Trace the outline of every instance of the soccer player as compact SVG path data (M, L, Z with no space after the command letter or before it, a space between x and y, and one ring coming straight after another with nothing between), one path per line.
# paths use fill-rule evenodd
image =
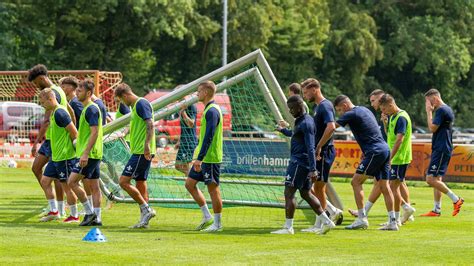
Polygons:
M368 215L372 207L381 195L381 191L378 185L378 181L374 179L374 183L370 194L367 201L364 206L366 215ZM380 111L380 104L379 102L381 98L385 93L382 89L376 89L369 94L369 100L371 105L375 111ZM387 127L388 117L382 111L380 120L378 120L378 124L384 140L387 141ZM408 188L405 182L402 182L399 189L404 202L404 204L409 204L409 193ZM357 217L359 213L355 210L347 209L352 216ZM413 215L409 215L409 220L414 221ZM409 208L406 210L410 210ZM406 222L404 218L404 222Z
M339 95L334 102L335 107L340 116L336 123L336 127L349 125L352 132L363 153L364 157L358 167L351 181L358 210L358 218L350 225L345 229L366 229L369 225L365 211L363 199L364 198L363 185L368 176L374 177L378 182L384 198L390 222L379 230L399 230L395 217L393 201L393 195L389 186L390 158L390 151L387 143L383 140L381 132L374 115L369 109L361 106L355 106L347 96L343 95Z
M217 88L213 81L205 81L199 84L197 91L198 100L203 103L205 107L201 119L201 127L198 144L194 152L193 159L193 163L185 183L186 188L200 208L203 215L202 221L196 229L205 232L213 232L222 231L222 224L221 220L222 210L222 202L219 184L220 167L223 159L223 117L220 107L214 102L214 98ZM212 217L209 210L204 196L197 186L198 181L204 182L207 186L211 198L212 206L214 213L214 220Z
M336 227L326 214L317 198L311 192L312 182L317 176L316 170L315 145L315 127L313 118L305 112L303 99L299 96L290 96L287 101L287 105L291 114L295 118L294 131L279 126L278 130L287 136L291 136L291 146L290 163L287 169L287 174L285 182L285 205L286 221L284 227L279 230L271 232L273 234L294 234L293 223L294 214L296 207L295 193L298 190L301 196L311 207L317 215L316 222L322 226L316 230L304 230L308 232L315 232L319 234L326 234L330 229Z
M41 126L35 142L33 143L31 153L35 158L32 165L32 170L38 181L41 185L41 181L43 168L51 158L50 135L48 126L49 124L50 112L46 111L44 121ZM46 66L39 64L31 68L28 72L28 80L41 90L47 88L51 88L54 92L58 103L63 106L66 107L70 115L74 113L69 105L68 105L66 97L62 89L55 85L53 83L49 78ZM57 201L49 201L50 212L52 208L58 208L61 216L65 214L65 206L62 188L59 181L54 180ZM44 136L45 140L38 151L36 148ZM43 190L46 194L45 188L42 187Z
M464 201L464 200L455 194L442 182L442 178L446 173L453 149L452 136L453 132L454 114L451 108L443 102L439 91L435 89L430 89L425 94L425 100L427 119L427 123L430 131L433 133L432 138L432 147L431 160L427 171L426 180L429 185L433 187L434 191L434 207L432 211L422 215L436 217L441 215L441 199L442 193L446 194L453 202L454 208L452 216L456 216L459 212ZM433 118L433 110L435 114Z
M314 104L313 109L315 128L316 126L315 142L316 146L315 150L316 158L316 166L317 176L316 180L313 184L313 192L320 202L323 209L329 212L331 220L335 222L342 218L342 210L335 207L326 199L326 185L329 181L329 173L332 165L335 159L336 152L333 143L333 134L335 127L335 112L332 103L323 96L321 89L320 82L313 78L309 78L302 83L303 93L305 99L309 102ZM315 224L314 228L318 228L321 226Z
M302 93L302 89L300 84L298 83L293 83L289 85L288 90L288 97L298 95L302 97L303 97ZM287 128L290 126L289 123L283 120L281 120L280 122L279 120L278 126L285 128ZM309 113L309 108L305 101L304 104L306 113L310 114Z
M68 102L74 112L76 129L77 127L78 129L81 112L82 114L83 107L82 103L77 99L76 94L76 90L78 86L78 82L79 82L75 77L69 76L70 77L65 77L60 80L60 86L63 90L66 96Z
M190 166L192 160L194 150L197 145L196 126L195 128L196 123L197 109L194 103L186 107L184 105L179 112L181 133L180 138L178 142L175 147L178 149L175 166L177 170L181 172L187 176L189 172Z
M151 105L146 99L138 97L126 83L121 83L115 90L115 97L126 105L131 107L130 138L130 148L132 155L124 169L119 181L120 186L139 204L140 210L140 221L130 228L147 228L150 220L157 214L148 204L147 179L152 159L156 152L156 144L155 133L153 123L153 110ZM130 183L133 178L136 183L136 188Z
M52 159L48 164L41 180L42 185L45 189L45 194L48 201L54 201L54 195L51 188L51 183L55 180L59 180L67 197L67 202L70 208L70 216L63 221L67 223L79 222L77 207L77 197L71 190L67 184L67 179L75 163L75 151L73 143L77 136L77 131L68 112L63 106L59 105L55 97L53 90L46 88L40 92L39 99L44 108L51 113L49 126L51 141ZM59 211L51 210L52 213L42 218L41 221L49 221L59 218Z
M382 113L388 116L388 123L386 126L387 140L391 153L390 160L391 164L390 183L391 190L394 195L394 205L395 217L399 226L405 223L416 210L409 204L409 194L407 189L407 202L403 199L400 192L401 184L405 182L405 176L408 165L412 160L412 144L411 140L412 126L410 117L406 111L400 109L397 105L394 98L389 94L384 94L379 101L379 106ZM402 219L400 221L400 206L402 206L404 210Z
M83 104L84 108L81 114L79 122L79 128L76 146L76 157L78 160L75 165L69 178L68 183L69 187L73 190L81 202L86 213L80 226L102 226L101 211L101 194L99 181L100 173L100 162L103 156L102 121L101 113L99 107L91 100L94 90L94 82L88 78L79 83L76 93L79 100ZM93 206L89 201L86 193L79 183L82 179L89 179L88 184L91 190L93 201Z

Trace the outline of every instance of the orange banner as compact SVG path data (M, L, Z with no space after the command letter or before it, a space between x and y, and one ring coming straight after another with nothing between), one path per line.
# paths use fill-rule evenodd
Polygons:
M459 182L474 182L474 145L459 144L454 146L453 154L444 180ZM335 175L348 175L350 176L354 174L359 164L362 152L358 144L354 141L335 141L336 154L336 158L331 170L331 173ZM414 143L412 147L413 149L413 159L407 171L407 179L414 180L424 180L425 174L430 161L431 151L431 143Z

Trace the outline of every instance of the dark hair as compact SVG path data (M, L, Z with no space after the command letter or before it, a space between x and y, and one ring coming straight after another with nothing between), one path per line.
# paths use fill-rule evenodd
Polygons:
M79 84L79 83L78 79L72 76L67 76L69 77L66 77L60 80L60 85L66 84L69 85L74 86L72 87L77 88Z
M320 82L317 80L313 78L309 78L307 79L301 83L301 87L304 89L314 88L319 89L320 89Z
M301 95L301 88L300 84L296 83L293 83L289 85L289 91L293 92L296 95Z
M197 88L202 87L210 91L211 91L212 95L216 95L215 94L217 90L217 88L214 82L210 80L206 80L208 81L201 82Z
M48 71L45 65L41 64L38 64L28 70L28 81L30 81L30 82L36 79L37 77L42 75L47 76L47 73Z
M441 96L440 92L437 89L433 88L429 90L423 95L426 97L435 95L437 96Z
M395 103L395 99L389 94L384 94L379 100L379 104L382 105L388 104Z
M370 97L375 95L376 96L383 94L384 94L386 93L382 90L380 89L377 89L373 90L369 95L369 99Z
M132 91L131 87L128 84L124 83L120 83L115 89L115 96L120 98L121 97L125 94L130 94Z
M94 82L90 79L85 79L79 83L79 86L85 89L86 89L87 92L92 92L93 95L94 93L94 86L95 88Z
M340 104L345 101L350 100L348 96L342 94L338 96L337 96L334 101L334 104L332 105L337 106Z
M289 97L287 101L287 105L290 104L295 104L295 103L303 105L304 103L304 101L300 95L294 95L290 97Z

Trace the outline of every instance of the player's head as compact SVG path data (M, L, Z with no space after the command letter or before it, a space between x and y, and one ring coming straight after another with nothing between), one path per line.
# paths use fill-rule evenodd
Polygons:
M429 90L424 94L426 100L428 100L431 104L433 107L437 107L442 104L441 94L440 93L437 89L433 88Z
M130 106L133 104L136 97L131 88L128 84L124 83L120 83L116 88L114 94L115 92L115 98L124 103L125 105Z
M289 90L288 94L290 97L296 95L301 95L302 91L301 93L301 85L298 83L293 83L289 85Z
M58 105L55 94L53 90L49 88L46 88L39 92L39 100L41 105L47 110L52 110Z
M28 81L32 82L36 86L42 90L43 89L47 87L49 87L49 85L47 81L47 75L48 71L45 65L41 64L38 64L28 70Z
M59 80L59 84L61 88L62 88L66 95L74 95L77 88L79 84L79 82L76 77L71 76L67 76L69 77L64 77Z
M340 95L336 97L333 104L338 114L341 115L345 113L353 108L353 105L349 97L345 95Z
M76 95L79 101L84 102L87 100L90 100L91 98L94 93L94 82L90 79L85 79L80 82L76 90Z
M217 87L213 81L208 80L200 83L197 89L197 93L198 99L200 102L205 102L209 101L213 99L215 94L216 94L217 88Z
M379 108L381 111L383 113L387 115L391 115L395 114L398 108L396 104L395 99L389 94L387 93L383 95L382 96L379 101Z
M380 89L377 89L373 91L369 94L369 100L371 105L376 111L379 110L379 102L380 98L386 93L384 91Z
M289 111L292 115L292 116L296 118L304 114L305 110L304 101L299 95L293 95L295 96L290 96L287 101L287 105L289 109Z
M316 100L316 95L321 93L321 89L320 82L317 80L313 78L309 78L302 82L301 86L303 93L303 95L306 100L310 102L315 102Z

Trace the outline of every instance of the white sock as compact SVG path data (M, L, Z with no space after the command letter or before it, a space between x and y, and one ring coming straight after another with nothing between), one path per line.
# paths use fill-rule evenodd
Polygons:
M367 201L364 208L366 216L368 216L368 214L370 210L373 205L373 203L369 201Z
M94 208L94 210L93 210L97 217L96 220L97 222L101 222L101 208Z
M329 213L332 215L335 215L337 211L337 208L330 203L332 202L327 201L327 203L326 210L330 212Z
M398 211L399 212L395 212L395 217L396 221L400 220L400 212Z
M208 204L204 204L204 205L200 207L201 211L202 211L203 217L206 220L212 219L210 218L212 217L207 205Z
M93 206L93 199L92 195L88 195L90 196L87 196L88 200L89 201L91 206Z
M93 213L92 206L88 200L84 201L86 202L82 202L82 204L86 213L86 215L89 215Z
M216 226L220 227L221 225L221 220L222 214L220 213L214 213L214 222L213 222Z
M50 210L50 212L56 212L58 211L57 206L56 200L54 199L49 199L48 202Z
M365 209L366 208L361 208L363 209L358 209L358 218L363 218L367 217L367 215Z
M395 213L394 211L390 211L388 213L390 223L391 222L395 222L396 220Z
M145 204L139 205L141 213L146 213L150 211L150 209L148 203L143 203Z
M287 218L285 223L285 227L288 229L293 228L293 219L289 219Z
M321 226L321 220L320 215L316 215L315 224L314 222L314 227L320 228Z
M326 213L324 212L322 212L319 216L320 219L322 224L328 224L326 223L330 222L330 220Z
M65 206L66 202L64 201L57 201L58 206L58 210L60 214L61 215L65 213Z
M77 204L73 204L75 205L70 205L70 215L76 218L78 218L78 215Z
M454 202L452 203L456 203L459 199L460 198L456 195L450 190L448 190L447 196Z
M436 200L434 203L434 206L433 211L438 212L438 213L441 212L441 201L437 202Z

